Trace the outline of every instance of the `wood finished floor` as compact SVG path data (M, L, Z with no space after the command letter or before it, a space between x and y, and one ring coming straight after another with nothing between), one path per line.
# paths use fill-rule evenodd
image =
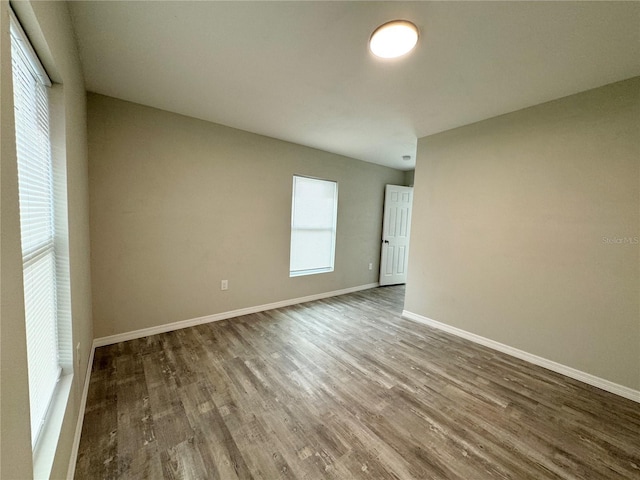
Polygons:
M404 287L386 287L245 316L96 349L75 476L80 479L395 479L640 479L640 408L638 404L467 341L401 318Z

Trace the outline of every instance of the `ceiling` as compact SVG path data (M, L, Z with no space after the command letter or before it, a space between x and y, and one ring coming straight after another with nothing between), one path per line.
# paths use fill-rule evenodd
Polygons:
M631 77L640 75L640 2L231 2L75 1L69 3L79 45L87 90L403 170L413 169L418 138ZM379 60L368 52L367 40L378 25L396 18L412 20L422 32L417 48L401 59ZM411 155L411 161L402 160L403 155Z

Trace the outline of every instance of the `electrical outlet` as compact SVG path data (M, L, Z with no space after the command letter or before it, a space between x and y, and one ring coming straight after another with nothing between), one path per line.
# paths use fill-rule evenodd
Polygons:
M371 270L373 269L373 264L371 263L368 264L368 269Z
M228 280L221 280L221 290L223 291L228 290Z

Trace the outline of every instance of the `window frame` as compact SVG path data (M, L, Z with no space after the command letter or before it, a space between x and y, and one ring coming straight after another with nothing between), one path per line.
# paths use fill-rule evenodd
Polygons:
M28 361L30 427L32 452L34 457L34 472L50 469L57 436L70 390L73 370L72 363L68 244L68 239L65 160L63 156L55 154L54 137L57 127L51 124L56 108L52 103L61 93L54 93L53 85L14 12L9 8L10 41L12 76L14 80L13 90L16 145L16 158L18 165L18 184L23 283L25 307L25 325L27 337L27 357L33 359L34 345L32 314L34 304L41 309L40 300L34 297L34 291L40 292L29 277L39 262L48 261L52 264L48 273L41 278L47 280L46 290L52 298L50 307L52 320L47 321L46 327L52 329L54 338L48 338L53 355L43 356L55 372L55 378L47 375L47 384L52 387L33 393L37 369ZM47 179L48 190L45 195L50 223L46 241L37 244L36 248L25 248L25 232L35 224L22 222L27 216L28 202L23 195L30 187L24 188L38 176ZM16 108L31 102L39 102L35 113L31 110L31 126L20 122ZM37 155L25 155L26 149L19 144L30 144L37 137L43 142ZM30 91L24 89L24 80L19 87L15 82L16 75L32 77L34 88ZM37 405L39 414L33 410L34 395L40 395ZM35 175L25 175L26 171L34 167L40 168ZM34 118L36 125L47 125L31 130ZM31 157L38 157L37 165L30 162ZM26 91L34 95L21 97ZM19 63L20 69L14 70Z
M332 272L335 270L335 261L337 234L338 200L338 181L297 174L293 174L292 191L290 233L290 251L289 274L289 278ZM296 187L297 179L308 180L333 184L334 188L332 215L332 223L331 227L321 228L316 228L300 227L295 224L296 214ZM330 264L313 268L298 269L296 270L292 269L292 265L294 254L294 240L295 232L310 230L317 230L331 233L330 259Z

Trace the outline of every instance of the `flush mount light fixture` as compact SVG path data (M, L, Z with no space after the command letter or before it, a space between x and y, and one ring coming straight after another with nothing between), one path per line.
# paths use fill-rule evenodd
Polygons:
M395 20L386 23L378 27L373 33L369 42L369 46L372 53L377 56L383 58L395 58L406 54L414 48L418 40L418 29L413 23L403 20Z

